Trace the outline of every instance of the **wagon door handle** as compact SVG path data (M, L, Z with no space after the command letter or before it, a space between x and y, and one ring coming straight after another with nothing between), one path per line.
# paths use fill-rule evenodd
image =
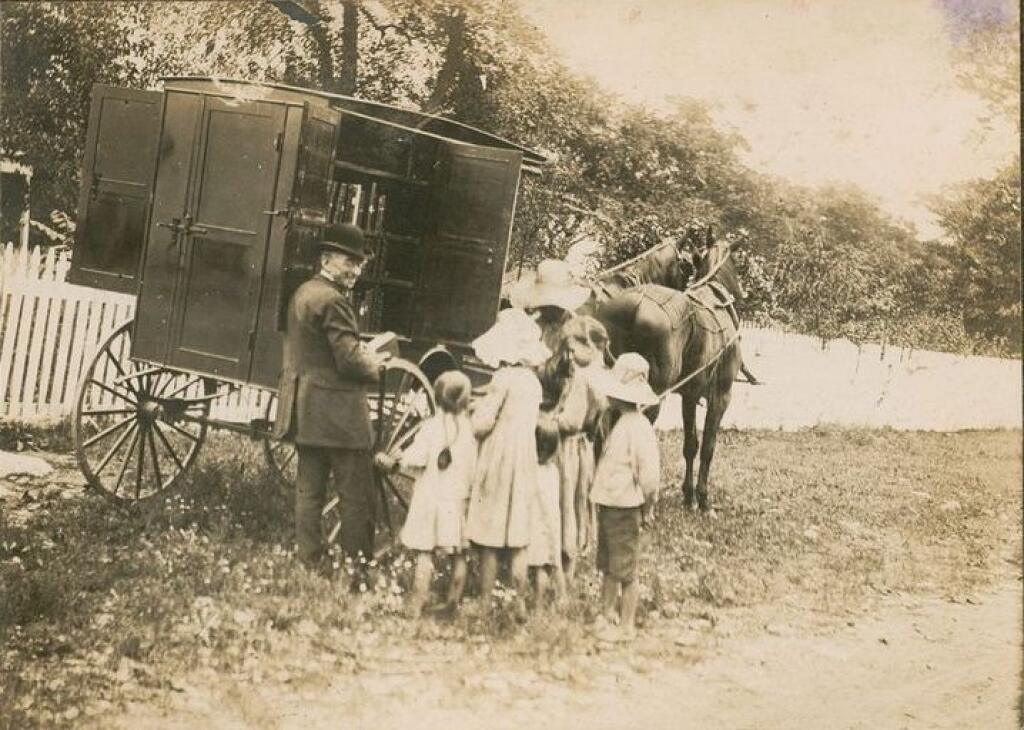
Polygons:
M158 222L157 226L169 229L172 233L172 237L168 244L168 249L174 248L177 245L179 236L183 229L180 218L175 217L169 222Z
M187 230L187 234L198 236L204 236L209 233L209 229L201 226L190 226Z
M158 222L156 226L161 227L168 228L176 234L181 232L182 228L181 223L181 219L177 217L173 217L170 222Z

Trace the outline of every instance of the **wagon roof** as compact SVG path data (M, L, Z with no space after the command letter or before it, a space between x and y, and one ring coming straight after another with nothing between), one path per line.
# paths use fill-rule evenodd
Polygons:
M301 98L306 101L325 100L330 106L406 129L412 132L443 138L452 141L523 152L526 165L541 166L551 162L544 154L495 135L454 120L386 104L328 92L283 84L197 76L182 76L161 78L165 85L183 84L191 88L211 86L220 92L243 96L253 96L256 89L261 89L255 94L269 98Z

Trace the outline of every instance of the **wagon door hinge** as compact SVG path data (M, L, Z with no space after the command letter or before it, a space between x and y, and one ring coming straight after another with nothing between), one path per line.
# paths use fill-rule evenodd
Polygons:
M273 144L275 152L280 152L282 148L283 142L284 133L280 132L275 135Z
M248 351L251 352L254 350L256 340L257 332L256 328L251 328L248 334Z

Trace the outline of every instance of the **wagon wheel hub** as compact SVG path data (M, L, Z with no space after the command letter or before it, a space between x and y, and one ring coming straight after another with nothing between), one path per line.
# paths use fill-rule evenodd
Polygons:
M138 416L140 420L147 425L151 424L156 420L161 417L163 410L161 405L157 400L144 399L139 403L138 410Z

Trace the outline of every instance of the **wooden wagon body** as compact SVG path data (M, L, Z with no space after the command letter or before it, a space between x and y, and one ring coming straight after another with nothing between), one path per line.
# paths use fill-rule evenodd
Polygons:
M522 173L539 171L546 161L540 154L458 122L344 96L280 85L205 78L168 78L159 92L95 85L85 149L77 235L70 277L75 283L137 295L136 314L101 349L82 381L75 419L78 458L91 484L117 499L145 499L170 487L194 458L208 426L234 427L264 438L268 418L241 424L211 423L208 405L232 388L247 385L273 391L279 376L286 306L296 288L316 272L318 235L329 222L351 222L362 229L376 252L355 290L364 332L397 332L401 355L378 394L369 394L382 447L410 432L409 404L429 396L429 377L462 361L471 340L494 323Z

